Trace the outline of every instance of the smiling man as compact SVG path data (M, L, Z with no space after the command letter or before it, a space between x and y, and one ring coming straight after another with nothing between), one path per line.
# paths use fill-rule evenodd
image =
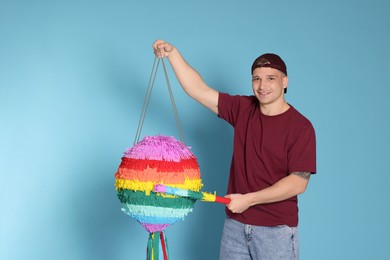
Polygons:
M235 96L219 92L208 86L197 72L188 64L180 53L173 45L158 39L153 45L155 53L158 57L167 57L181 85L186 93L233 126L234 130L234 147L226 196L232 200L227 206L225 223L221 241L220 259L245 260L299 259L298 218L298 200L297 196L305 191L309 181L310 175L316 172L316 149L315 132L311 122L284 99L288 84L287 69L284 62L278 55L269 53L262 55L255 60L251 67L253 96Z

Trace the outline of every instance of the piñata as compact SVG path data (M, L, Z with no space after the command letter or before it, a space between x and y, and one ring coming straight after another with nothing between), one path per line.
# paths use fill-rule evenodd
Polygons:
M161 242L162 251L164 255L164 259L168 259L168 253L166 239L164 235L163 230L177 221L182 219L193 210L196 199L192 198L158 193L154 192L154 186L157 184L169 185L171 187L195 191L196 192L200 191L202 183L199 166L197 160L189 148L183 143L170 136L156 135L158 136L148 136L130 148L125 152L118 170L115 175L116 179L115 185L118 197L122 204L122 210L127 214L135 219L150 233L147 248L147 259L159 260L159 242Z

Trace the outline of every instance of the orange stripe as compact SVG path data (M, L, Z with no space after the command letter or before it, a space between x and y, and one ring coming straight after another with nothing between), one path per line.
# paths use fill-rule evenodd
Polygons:
M186 169L182 172L161 172L154 168L148 168L142 171L125 168L119 168L117 173L115 175L116 179L138 180L144 182L150 181L160 183L160 182L178 184L183 183L186 179L193 180L197 180L201 178L199 170L191 169Z

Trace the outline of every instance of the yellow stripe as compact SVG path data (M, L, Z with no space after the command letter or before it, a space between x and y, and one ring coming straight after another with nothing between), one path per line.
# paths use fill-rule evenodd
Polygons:
M168 185L171 187L196 191L200 191L203 185L201 179L191 180L187 178L186 178L183 184L173 184L165 183L147 182L143 182L136 180L116 179L116 181L115 186L117 190L120 189L127 189L135 191L144 191L146 195L149 195L151 191L153 191L155 185L158 184ZM164 195L167 197L174 197L171 195Z
M151 255L152 259L150 260L154 260L154 252L155 248L153 247L154 243L152 245L152 254ZM152 237L152 241L154 241L154 235L155 235L153 232Z
M203 197L202 200L202 201L211 202L215 202L216 198L216 193L214 194L208 193L206 192L202 192Z

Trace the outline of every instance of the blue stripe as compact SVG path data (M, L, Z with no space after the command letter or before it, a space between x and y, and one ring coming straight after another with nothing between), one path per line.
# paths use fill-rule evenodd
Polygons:
M131 215L132 217L141 223L156 224L172 224L178 221L178 220L182 220L184 218L168 217L155 217L145 216L135 215Z

